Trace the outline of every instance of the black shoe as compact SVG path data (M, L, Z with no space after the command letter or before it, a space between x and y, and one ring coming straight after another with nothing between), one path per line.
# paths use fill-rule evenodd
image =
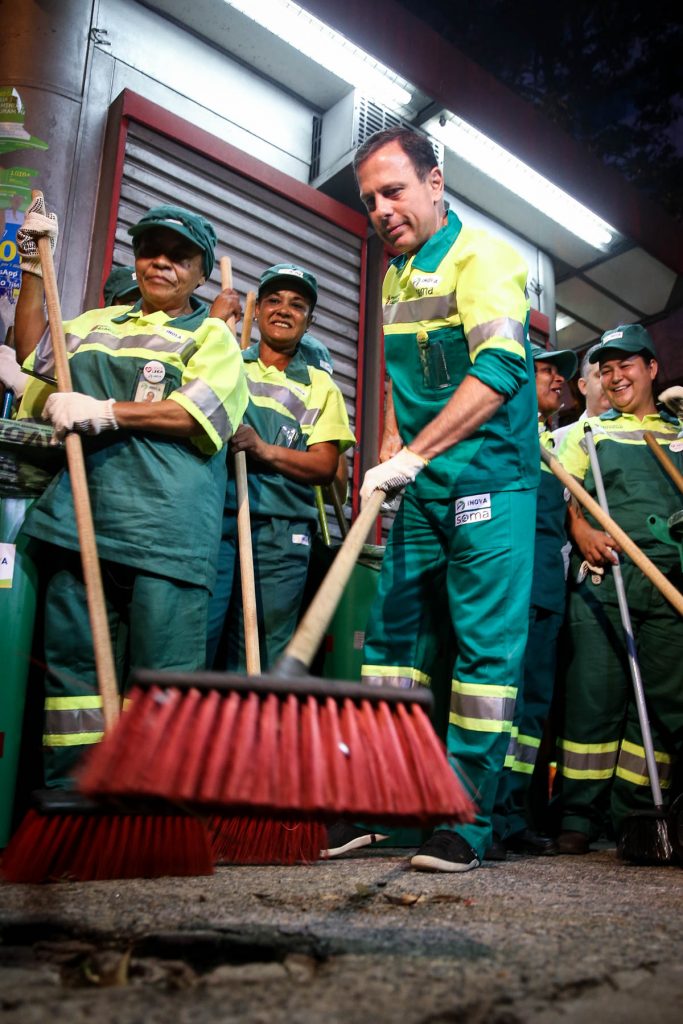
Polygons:
M583 833L576 831L564 831L559 834L557 842L558 852L563 855L586 855L589 851L589 837Z
M434 833L427 842L422 845L410 861L411 866L419 870L430 871L455 872L465 872L476 868L480 865L480 861L476 853L462 837L456 833L448 831L441 830Z
M506 860L507 856L507 849L506 844L497 833L493 832L491 844L485 852L483 859L489 861L497 861L501 862Z
M507 838L506 843L508 851L519 854L530 856L554 856L560 852L556 841L550 837L526 828L525 830Z
M388 838L387 834L374 833L344 821L339 821L328 828L328 848L321 851L321 858L328 859L333 858L374 843L379 842Z

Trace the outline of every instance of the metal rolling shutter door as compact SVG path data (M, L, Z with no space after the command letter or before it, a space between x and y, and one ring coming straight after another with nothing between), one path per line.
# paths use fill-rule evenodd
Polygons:
M311 333L327 345L333 355L335 380L344 396L352 428L356 420L358 323L360 303L361 239L313 212L207 158L143 126L131 123L127 137L113 257L114 264L129 264L134 261L127 229L151 206L172 202L204 215L212 222L218 235L217 256L229 255L232 259L234 286L241 295L256 288L259 276L266 267L289 260L309 268L317 276L319 297ZM210 304L220 288L218 265L209 280L197 293ZM337 535L336 524L330 521L331 531ZM348 472L352 473L352 453ZM255 327L253 338L259 337Z

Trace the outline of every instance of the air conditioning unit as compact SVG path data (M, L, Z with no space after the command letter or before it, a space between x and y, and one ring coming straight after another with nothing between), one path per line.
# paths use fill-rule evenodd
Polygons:
M350 168L355 150L375 132L388 128L402 126L414 131L420 130L394 112L372 101L355 89L344 97L320 118L313 135L313 146L310 183L313 187L320 188ZM444 145L429 135L439 166L443 167Z

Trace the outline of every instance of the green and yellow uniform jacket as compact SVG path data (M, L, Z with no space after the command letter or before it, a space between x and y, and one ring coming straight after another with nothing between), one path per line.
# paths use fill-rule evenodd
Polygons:
M193 312L173 319L160 311L145 316L139 304L91 310L63 324L74 390L99 398L120 401L159 401L167 398L184 407L203 429L192 439L121 429L82 439L99 557L171 578L209 587L213 585L227 470L223 447L239 423L248 400L239 347L222 320L207 318L204 304L192 299ZM68 472L59 473L30 511L23 529L32 536L74 551L79 548ZM55 374L49 332L23 365L49 377ZM30 396L20 412L31 415L34 398Z
M298 348L285 370L265 365L259 358L259 345L255 344L242 352L250 399L242 422L254 429L261 439L267 443L300 450L321 442L336 442L341 454L356 442L350 427L342 393L328 372L308 363L306 353ZM253 460L249 465L248 475L251 516L311 520L317 519L313 489L310 484L290 480L264 463ZM226 510L234 512L237 508L234 484L230 481L226 494Z
M648 515L655 514L666 518L681 509L681 496L673 482L649 450L643 437L645 431L651 431L659 444L666 447L676 441L680 425L675 417L663 409L655 414L646 415L642 421L635 415L609 410L598 417L589 417L611 516L618 524L658 566L665 571L678 565L679 560L676 548L658 541L647 526ZM575 425L564 437L558 456L564 467L583 484L592 495L597 494L582 423ZM667 454L681 466L680 453L668 450ZM587 512L583 513L595 529L603 529Z
M566 521L567 511L564 487L547 466L542 462L537 498L534 564L531 598L531 605L560 613L564 611L566 600L565 570L562 549L567 543ZM554 452L553 434L539 421L539 443L544 449Z
M456 215L449 211L446 224L413 255L404 254L392 259L382 287L386 366L392 382L394 405L401 438L408 445L425 425L435 418L468 374L476 377L506 398L502 406L473 435L432 460L412 486L414 494L425 499L444 499L475 491L500 491L536 488L539 472L535 390L528 336L529 304L525 293L526 267L522 259L510 246L485 232L464 228Z

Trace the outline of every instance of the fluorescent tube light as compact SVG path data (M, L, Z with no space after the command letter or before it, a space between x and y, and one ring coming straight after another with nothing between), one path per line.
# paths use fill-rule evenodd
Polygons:
M618 232L593 212L495 142L455 115L450 115L443 126L436 118L424 127L454 153L555 221L597 249L606 250Z
M559 312L556 315L556 332L559 332L565 328L576 322L570 315Z
M362 92L366 96L392 108L407 106L411 99L408 83L346 38L290 0L224 0L229 4L310 58Z

